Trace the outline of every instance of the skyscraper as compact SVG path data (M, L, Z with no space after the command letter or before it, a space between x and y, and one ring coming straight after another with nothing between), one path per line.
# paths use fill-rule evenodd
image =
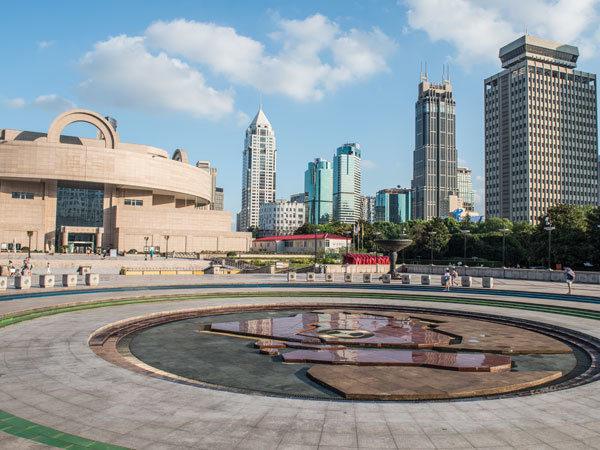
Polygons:
M318 158L313 162L308 163L308 168L305 172L306 213L307 221L312 224L318 224L327 223L331 221L333 217L333 170L330 162L323 159Z
M349 224L354 223L360 219L360 193L361 171L361 153L359 144L355 143L348 143L338 148L334 157L333 190L333 215L335 220L340 222Z
M258 112L246 131L243 155L242 190L242 201L241 210L237 217L237 231L246 231L250 226L258 227L260 205L275 201L276 181L276 146L275 135L270 123L260 107Z
M498 54L504 70L484 80L485 128L485 216L507 218L513 221L526 221L533 223L552 206L559 203L583 205L595 203L598 190L597 169L598 161L597 128L596 75L575 70L578 53L578 48L526 35L501 48Z
M462 202L463 208L465 211L472 212L474 211L474 197L472 185L471 170L465 167L457 167L457 178L458 196Z
M457 196L456 175L457 151L455 145L455 103L452 93L452 87L448 79L443 79L441 84L428 82L427 74L420 79L418 93L418 99L415 105L415 149L413 154L412 207L412 218L428 220L434 217L448 216L450 207L450 196Z
M375 223L375 205L376 201L375 197L371 196L365 196L361 195L360 200L361 198L361 204L360 219L367 222L371 223Z
M377 192L375 199L375 216L377 222L387 222L402 223L411 219L411 190L398 187L399 188L384 189Z

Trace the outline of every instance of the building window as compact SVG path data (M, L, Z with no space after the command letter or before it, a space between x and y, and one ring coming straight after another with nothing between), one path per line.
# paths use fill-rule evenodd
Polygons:
M125 199L124 204L127 206L143 206L143 200L127 199Z
M34 193L20 192L12 192L12 198L15 199L34 199Z

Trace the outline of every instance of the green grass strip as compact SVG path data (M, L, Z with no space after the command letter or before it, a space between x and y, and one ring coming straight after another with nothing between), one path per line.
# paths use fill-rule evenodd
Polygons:
M201 294L129 298L114 300L95 301L59 306L50 306L28 311L24 311L6 315L0 319L0 328L30 320L53 315L106 307L148 303L225 298L247 298L251 297L260 298L298 298L302 297L319 298L328 297L355 298L406 301L422 301L440 303L450 303L507 308L565 315L596 320L600 320L600 312L567 307L543 305L497 300L476 299L457 297L444 297L391 293L351 292L295 292L275 291L273 292L247 292L239 293L231 292L220 294ZM0 410L0 430L9 434L59 448L74 449L95 449L116 450L125 448L104 443L69 434L31 422Z

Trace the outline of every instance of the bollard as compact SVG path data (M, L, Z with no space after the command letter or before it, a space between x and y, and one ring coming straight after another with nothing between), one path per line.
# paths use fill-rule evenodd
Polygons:
M424 285L430 285L431 283L431 276L429 275L421 275L421 284Z
M403 284L410 285L411 283L411 276L408 274L403 274L401 277L401 283Z
M331 273L326 273L325 276L325 281L328 282L333 282L334 280L333 274Z
M39 286L43 288L51 288L55 286L55 275L51 274L46 274L44 275L40 275L39 280Z
M68 287L72 287L77 285L77 274L63 274L62 279L63 286Z
M344 281L346 282L350 282L350 284L353 280L352 274L350 273L345 273L344 276Z
M314 282L315 280L315 274L311 272L307 272L306 275L306 281L309 282Z
M387 284L391 283L391 275L389 274L383 274L381 278L383 283L387 283Z
M465 276L461 277L461 286L464 287L471 287L472 281L471 277L469 276Z
M24 276L20 275L22 276L16 276L15 279L15 288L18 289L30 289L31 287L31 276Z
M370 273L364 273L363 276L363 282L366 283L371 283L372 279L372 274Z
M98 273L87 273L84 278L85 280L85 284L88 286L98 286L99 284L100 278Z
M287 274L287 278L288 282L295 282L296 280L296 272L288 272Z
M0 276L0 291L3 291L7 289L8 282L8 278L6 276L2 276L1 278Z
M483 277L482 280L482 287L485 288L493 288L494 280L494 278L492 277Z

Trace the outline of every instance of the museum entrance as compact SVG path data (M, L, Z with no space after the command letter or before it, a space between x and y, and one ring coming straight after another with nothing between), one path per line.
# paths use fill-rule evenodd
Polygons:
M87 254L92 253L97 246L95 242L97 236L93 233L69 233L68 238L69 253Z

